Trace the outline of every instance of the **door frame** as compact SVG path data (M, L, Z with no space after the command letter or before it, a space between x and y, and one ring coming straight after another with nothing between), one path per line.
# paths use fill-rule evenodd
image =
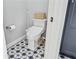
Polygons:
M62 35L64 26L66 13L68 2L68 0L49 0L48 14L47 26L46 37L46 42L45 51L45 55L44 59L58 59L58 58L60 47ZM51 21L51 17L53 17L53 21Z

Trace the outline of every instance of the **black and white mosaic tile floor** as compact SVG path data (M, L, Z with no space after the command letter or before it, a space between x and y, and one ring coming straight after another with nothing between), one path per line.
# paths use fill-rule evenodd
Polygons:
M9 58L10 59L43 59L44 58L44 54L45 50L44 51L44 46L40 46L35 49L34 51L28 48L28 43L26 39L24 40L23 40L17 43L8 49L7 48L8 52L7 51ZM62 58L60 57L60 55L58 59L71 59L71 58L66 57Z
M44 55L44 47L42 46L37 47L34 51L28 48L28 43L26 39L24 40L23 40L19 42L13 46L6 50L8 50L9 59L43 59Z

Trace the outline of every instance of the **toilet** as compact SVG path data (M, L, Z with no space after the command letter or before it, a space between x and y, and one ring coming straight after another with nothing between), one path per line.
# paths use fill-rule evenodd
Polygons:
M26 37L28 41L28 47L33 50L37 47L37 41L41 36L43 34L45 30L46 23L46 19L32 19L33 23L33 26L32 26L27 29L26 30Z

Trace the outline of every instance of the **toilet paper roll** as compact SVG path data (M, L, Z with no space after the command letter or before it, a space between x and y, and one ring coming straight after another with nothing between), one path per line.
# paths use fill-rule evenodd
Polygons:
M10 29L10 31L15 29L15 25L11 25L9 31Z

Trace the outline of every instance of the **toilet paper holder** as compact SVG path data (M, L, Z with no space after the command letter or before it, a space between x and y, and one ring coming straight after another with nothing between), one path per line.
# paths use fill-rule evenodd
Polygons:
M12 30L15 29L15 25L13 23L12 25L6 26L7 31L8 30Z

